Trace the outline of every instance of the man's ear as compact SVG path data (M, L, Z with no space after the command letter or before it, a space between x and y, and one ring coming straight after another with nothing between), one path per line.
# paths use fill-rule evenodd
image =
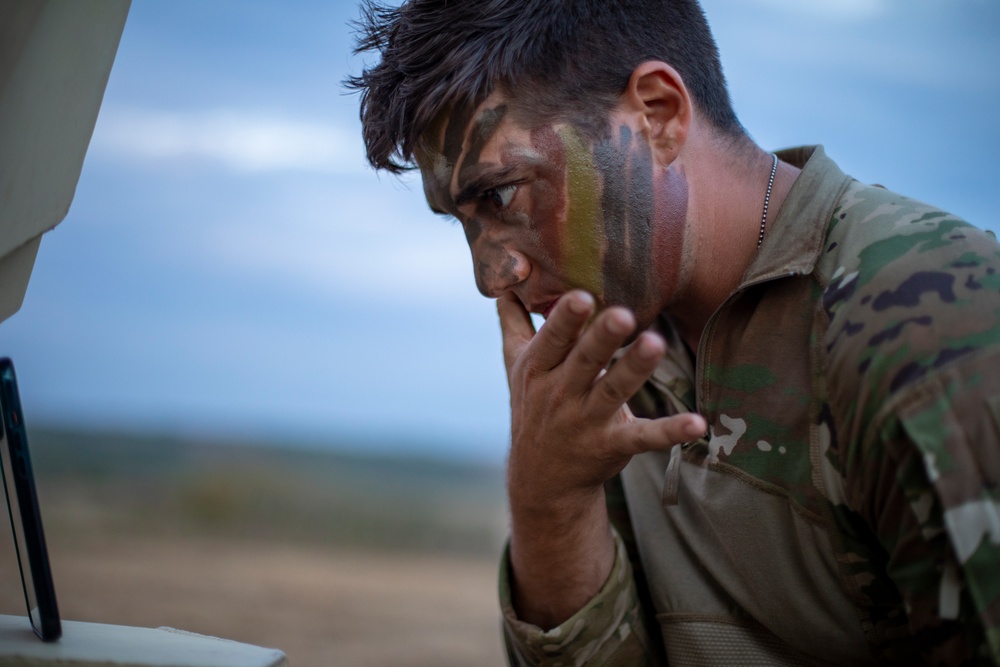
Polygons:
M660 61L647 61L640 64L631 74L622 102L627 110L636 115L643 132L647 134L654 159L662 165L670 164L677 156L687 139L692 119L693 111L690 96L679 73L672 66Z

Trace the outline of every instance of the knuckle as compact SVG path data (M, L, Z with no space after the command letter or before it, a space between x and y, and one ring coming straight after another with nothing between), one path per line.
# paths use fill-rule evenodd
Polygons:
M605 326L593 326L590 328L592 338L594 342L595 346L612 351L618 348L626 334L619 335L611 331Z
M566 331L553 326L549 336L542 337L542 341L551 348L561 350L570 347L573 341L573 337Z
M621 357L620 362L625 370L644 379L648 378L656 369L662 357L662 353L658 346L650 348L646 340L637 340Z
M605 360L592 347L584 345L579 347L578 352L578 361L584 368L596 370L605 366Z
M589 369L595 370L605 368L611 360L616 346L613 342L604 341L589 335L586 339L582 339L575 352L579 358L579 362Z
M527 382L534 382L546 374L546 371L541 365L536 357L528 354L524 354L516 360L513 368L518 377Z
M620 447L614 437L609 437L601 440L593 450L593 460L597 463L597 468L603 471L620 468L620 464L622 457ZM599 476L610 477L603 474Z
M644 379L651 375L655 369L659 360L658 358L645 358L635 352L624 355L623 361L625 370L636 376L642 377Z
M650 440L650 435L647 429L637 425L635 428L630 429L630 442L632 451L646 451L652 448L653 444Z
M624 404L631 395L619 383L614 381L611 376L605 376L604 380L598 384L598 390L604 399L613 404L618 405Z
M546 324L535 338L531 342L532 352L546 359L562 359L574 346L576 342L576 336L572 330L559 329Z

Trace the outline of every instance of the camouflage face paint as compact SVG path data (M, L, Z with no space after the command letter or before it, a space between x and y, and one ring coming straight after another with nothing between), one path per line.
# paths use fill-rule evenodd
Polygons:
M492 288L497 285L507 285L512 284L519 265L516 257L510 254L502 243L491 237L484 237L474 248L470 245L475 261L475 276L477 287L481 293L488 296L492 294Z
M464 226L464 230L467 242L470 246L479 238L483 230L483 225L482 221L479 217L473 216L468 219Z
M636 141L629 127L623 126L619 129L617 142L614 137L595 145L595 159L603 177L602 206L607 247L603 260L603 272L606 298L609 303L644 304L650 302L653 285L653 225L654 205L652 157L648 145L643 141Z
M458 173L458 184L460 190L481 166L481 155L484 148L493 138L508 110L505 104L483 110L475 119L469 132L468 147L463 158L455 163L455 169ZM490 239L484 239L476 259L475 272L477 286L482 294L488 293L491 285L510 284L514 281L519 266L517 257L510 255L503 246ZM472 215L465 220L464 225L467 241L471 249L481 237L484 225L482 219L477 215Z
M516 282L518 272L521 268L518 257L506 252L503 247L496 244L490 244L480 252L479 256L484 258L477 261L475 269L477 285L481 293L488 294L490 286L499 284L508 285Z
M687 224L688 200L688 185L685 177L675 166L669 166L654 183L654 218L657 222L651 241L652 251L659 261L648 270L652 279L673 296L681 286L684 255L683 249Z
M623 305L633 310L643 326L648 326L677 286L687 206L687 185L682 175L672 166L656 175L651 151L647 142L623 125L609 137L591 144L572 126L559 130L566 157L566 227L564 231L562 266L571 285L591 290L606 305Z
M545 156L537 177L528 184L530 191L530 199L533 205L531 219L527 221L528 227L534 235L534 241L539 250L539 258L551 267L563 266L565 253L564 240L567 236L567 223L564 214L567 204L567 190L563 185L566 172L566 153L563 139L552 125L546 125L532 130L530 135L531 145L537 156Z
M432 209L453 215L458 215L450 191L451 182L455 163L460 156L463 148L466 131L475 109L463 106L454 108L431 126L417 146L416 155L421 169L425 197Z
M563 247L563 268L566 278L571 285L585 289L599 296L603 296L603 281L600 274L602 244L601 214L598 197L599 181L591 149L582 136L573 126L566 126L557 131L563 143L566 162L566 223Z
M474 109L467 107L455 109L448 115L448 122L441 147L441 152L449 166L453 166L460 156L464 142L466 131L473 115Z
M479 166L482 150L493 137L507 112L507 105L500 105L496 107L485 110L477 116L469 134L468 150L461 164L456 164L459 174L459 183L467 180L471 172Z
M472 114L458 113L442 121L440 152L429 151L420 163L430 203L460 219L473 254L476 281L480 291L492 297L530 275L530 282L517 290L527 306L540 308L570 288L588 289L602 305L621 304L635 311L642 327L648 326L669 300L679 271L687 197L686 181L676 168L656 169L648 142L624 125L596 142L575 125L546 125L529 129L515 123L509 105L488 103Z

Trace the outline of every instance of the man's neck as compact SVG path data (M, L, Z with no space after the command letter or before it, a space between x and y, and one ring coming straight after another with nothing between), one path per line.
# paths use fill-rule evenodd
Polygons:
M739 286L758 249L764 203L774 157L755 146L748 146L738 150L709 150L700 152L701 159L692 160L685 166L690 186L689 215L690 244L685 249L691 269L684 286L668 309L682 337L692 350L697 351L702 333L712 315ZM772 225L800 170L793 166L779 161L771 188L767 211L765 235Z

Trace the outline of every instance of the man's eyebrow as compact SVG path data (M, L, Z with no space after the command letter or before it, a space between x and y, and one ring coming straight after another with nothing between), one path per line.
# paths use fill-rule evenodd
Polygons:
M477 198L488 190L503 184L511 179L514 173L521 167L517 165L510 165L497 168L484 167L486 168L473 167L471 176L465 177L469 180L461 189L455 199L455 206L459 207ZM461 181L466 179L460 177Z

